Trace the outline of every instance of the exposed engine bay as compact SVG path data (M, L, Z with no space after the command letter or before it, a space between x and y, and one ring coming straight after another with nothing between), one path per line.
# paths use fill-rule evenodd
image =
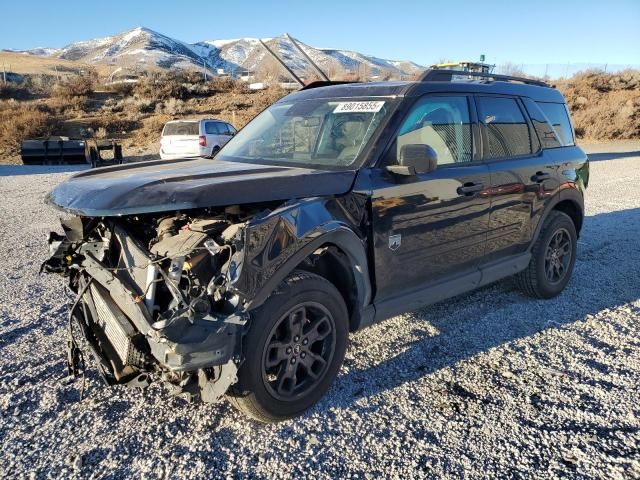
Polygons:
M77 347L71 322L79 324L106 383L126 383L133 386L145 386L152 381L161 380L173 393L189 400L218 401L236 379L236 373L242 358L242 337L250 316L243 307L243 298L231 285L231 279L238 277L242 266L245 227L249 220L261 214L258 208L232 206L221 209L163 215L140 215L101 218L75 217L62 221L65 236L51 232L49 241L52 257L43 264L43 271L59 273L68 277L71 289L78 295L70 313L69 363L77 370Z

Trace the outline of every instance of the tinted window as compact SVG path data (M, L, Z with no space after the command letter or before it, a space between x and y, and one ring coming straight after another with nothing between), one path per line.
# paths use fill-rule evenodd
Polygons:
M227 124L227 126L229 130L230 133L233 134L237 133L237 131L231 124Z
M537 102L538 105L555 131L562 145L565 146L573 145L574 143L571 125L568 113L565 104Z
M425 97L416 103L401 126L397 139L395 153L398 159L402 145L417 144L429 145L436 151L439 165L463 162L468 162L472 160L472 140L468 101L466 97Z
M532 152L529 127L515 99L496 97L478 97L478 110L479 118L485 129L487 141L485 148L485 158L500 158L524 155Z
M225 130L222 123L217 122L206 122L205 126L205 130L207 134L213 134L217 135L219 134L223 134Z
M193 135L198 136L199 134L198 122L172 122L166 124L163 131L163 136L174 135Z
M526 98L523 101L530 118L532 122L537 135L544 148L553 148L560 147L561 144L555 130L550 124L548 120L536 102L530 99Z

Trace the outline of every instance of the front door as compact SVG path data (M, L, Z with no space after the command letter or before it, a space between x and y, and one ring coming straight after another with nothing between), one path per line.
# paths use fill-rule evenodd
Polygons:
M419 99L410 110L400 128L382 166L371 170L372 190L373 236L376 277L376 302L387 300L465 273L477 271L477 266L485 251L491 201L484 191L490 184L488 167L482 163L473 139L476 135L475 114L470 98L460 95L429 95ZM403 176L388 172L384 167L397 161L399 149L406 144L427 144L437 152L438 166L434 172L412 176Z

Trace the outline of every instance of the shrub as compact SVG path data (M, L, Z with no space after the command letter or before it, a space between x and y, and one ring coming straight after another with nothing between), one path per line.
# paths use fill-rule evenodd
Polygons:
M58 83L53 87L52 95L61 98L70 98L74 97L87 96L93 93L94 83L92 78L88 76L75 76Z
M167 114L174 115L186 112L186 106L184 101L175 98L171 98L164 102L164 106L163 111Z
M106 90L113 93L124 96L129 96L133 94L134 87L134 83L130 82L120 82L116 83L113 83L107 86L106 85Z
M26 85L19 83L8 82L6 83L0 83L0 99L26 99L30 97L31 93Z
M171 98L182 99L188 98L189 94L188 90L181 80L180 75L169 73L157 75L153 77L147 77L138 81L133 88L134 95L139 98L145 98L157 101L162 100L167 100Z
M9 156L17 154L22 140L30 138L45 137L59 133L61 126L59 120L49 114L45 108L40 108L34 105L13 101L0 102L0 150L4 151L3 155Z
M46 106L52 114L61 115L65 115L70 113L81 114L86 111L88 104L88 97L84 96L60 97L54 96L46 100Z
M171 119L171 116L162 114L151 117L142 121L142 128L138 129L134 134L134 142L140 146L158 144L160 140L161 134L165 124Z

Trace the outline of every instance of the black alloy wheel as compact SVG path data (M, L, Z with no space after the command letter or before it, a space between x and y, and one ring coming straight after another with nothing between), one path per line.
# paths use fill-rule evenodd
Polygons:
M545 274L548 281L552 284L556 284L562 281L569 270L572 257L572 241L569 232L564 228L560 228L554 232L546 248L545 255Z
M269 342L264 347L262 375L265 386L276 399L287 400L303 395L314 388L321 380L334 355L335 339L335 322L331 314L323 305L313 302L306 302L295 306L282 316L272 329Z
M346 352L349 327L349 313L343 297L334 285L325 278L314 273L295 269L273 292L265 303L251 312L251 323L243 344L243 361L238 371L238 381L228 392L229 401L243 413L260 422L275 422L301 415L321 398L330 388L338 374Z

